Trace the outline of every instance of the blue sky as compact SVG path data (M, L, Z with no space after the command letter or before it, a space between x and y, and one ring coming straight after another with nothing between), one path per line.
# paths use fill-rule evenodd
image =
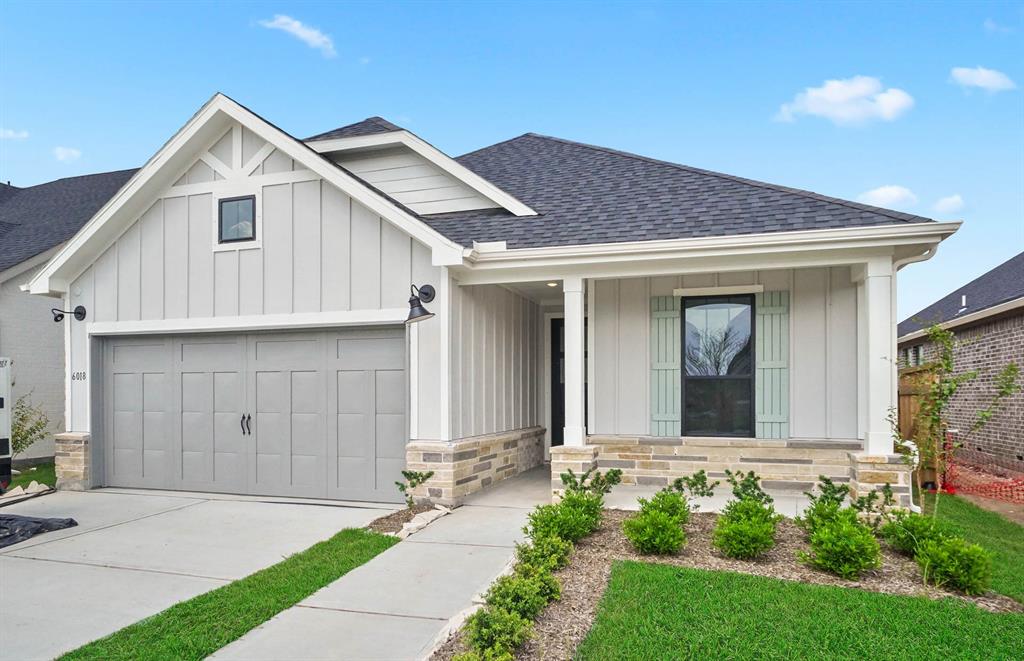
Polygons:
M1024 249L1024 3L868 4L516 3L26 3L7 1L0 15L0 180L26 186L66 176L141 165L216 91L223 91L299 138L372 115L387 116L454 156L531 130L850 199L860 198L937 219L964 219L964 226L931 261L907 267L900 275L900 317L908 315Z

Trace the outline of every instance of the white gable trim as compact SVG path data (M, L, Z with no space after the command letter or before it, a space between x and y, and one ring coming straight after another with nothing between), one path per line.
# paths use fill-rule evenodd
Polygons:
M312 141L305 144L320 153L401 144L408 148L445 172L468 186L481 195L517 216L532 216L538 213L514 197L470 170L417 136L404 130L362 136Z
M66 292L68 285L119 235L118 220L127 226L141 210L130 207L136 196L153 187L156 176L164 171L175 155L212 128L218 129L216 139L224 133L216 124L234 120L364 206L432 249L432 261L434 265L462 264L463 247L448 239L412 215L297 140L224 95L218 93L199 110L62 248L29 284L29 290L35 294L57 294Z

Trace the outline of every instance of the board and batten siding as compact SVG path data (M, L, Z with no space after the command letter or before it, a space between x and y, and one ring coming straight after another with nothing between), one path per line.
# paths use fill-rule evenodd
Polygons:
M227 183L212 170L193 167L158 198L108 249L71 284L68 305L86 305L90 322L204 319L243 316L407 308L410 282L438 284L447 276L445 268L432 266L430 250L311 172L306 180L290 160L286 163L271 152L252 177ZM438 286L438 298L431 307L439 317L417 329L417 374L420 381L418 437L438 439L445 435L441 417L441 324L445 324L446 289ZM261 208L261 248L214 250L216 227L215 199L254 193ZM69 430L89 432L89 380L78 380L75 374L88 373L89 338L84 323L72 323L69 368L71 372ZM265 171L288 172L294 182L261 184ZM260 150L244 132L243 156Z
M458 439L542 425L541 395L543 389L541 381L543 354L540 307L528 299L503 287L492 285L460 286L454 280L451 285L451 437Z
M590 372L593 380L589 424L591 434L657 434L659 430L652 428L652 366L658 348L651 345L652 297L673 297L673 289L762 284L767 292L789 292L789 424L788 437L850 439L857 438L857 325L856 288L847 267L750 272L731 272L592 281L592 310L588 313L592 352ZM781 435L782 429L760 429L766 437ZM671 362L672 356L665 352L666 362ZM666 409L669 418L675 412Z
M478 209L497 208L496 204L407 147L401 146L385 149L348 153L343 152L331 155L334 161L419 214L428 214Z

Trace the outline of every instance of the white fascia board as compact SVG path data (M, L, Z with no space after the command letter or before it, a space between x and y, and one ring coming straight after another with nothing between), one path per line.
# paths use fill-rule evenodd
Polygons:
M979 311L939 323L940 327L948 329L979 322L987 318L1015 310L1024 308L1024 297L1019 297ZM899 337L896 341L900 344L927 336L928 329L924 328Z
M144 211L137 196L145 195L159 174L195 139L213 139L230 119L236 121L354 199L432 249L433 265L461 264L464 247L445 237L318 154L305 145L225 96L218 93L199 110L63 247L29 284L30 293L55 295L66 292L67 284L80 274L92 260L87 258L89 246L96 248L96 256L120 234L107 225L113 220L127 216L126 223L133 222L136 215Z
M87 334L96 336L119 335L173 334L208 332L248 332L260 330L296 330L347 326L392 325L403 324L409 312L404 308L385 308L387 309L302 313L290 313L228 317L192 318L157 320L94 322L87 324Z
M534 216L538 213L514 197L462 165L432 145L415 135L405 130L362 136L316 141L305 143L311 148L320 153L324 153L398 144L405 146L445 172L468 186L483 196L517 216Z

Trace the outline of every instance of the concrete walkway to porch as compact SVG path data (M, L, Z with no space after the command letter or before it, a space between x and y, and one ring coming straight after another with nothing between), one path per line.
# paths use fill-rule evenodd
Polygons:
M515 543L523 538L522 528L532 507L550 500L550 475L548 466L541 466L467 498L466 504L425 528L219 651L211 658L256 660L319 659L415 659L424 657L451 618L472 605L474 597L486 589L513 559Z

